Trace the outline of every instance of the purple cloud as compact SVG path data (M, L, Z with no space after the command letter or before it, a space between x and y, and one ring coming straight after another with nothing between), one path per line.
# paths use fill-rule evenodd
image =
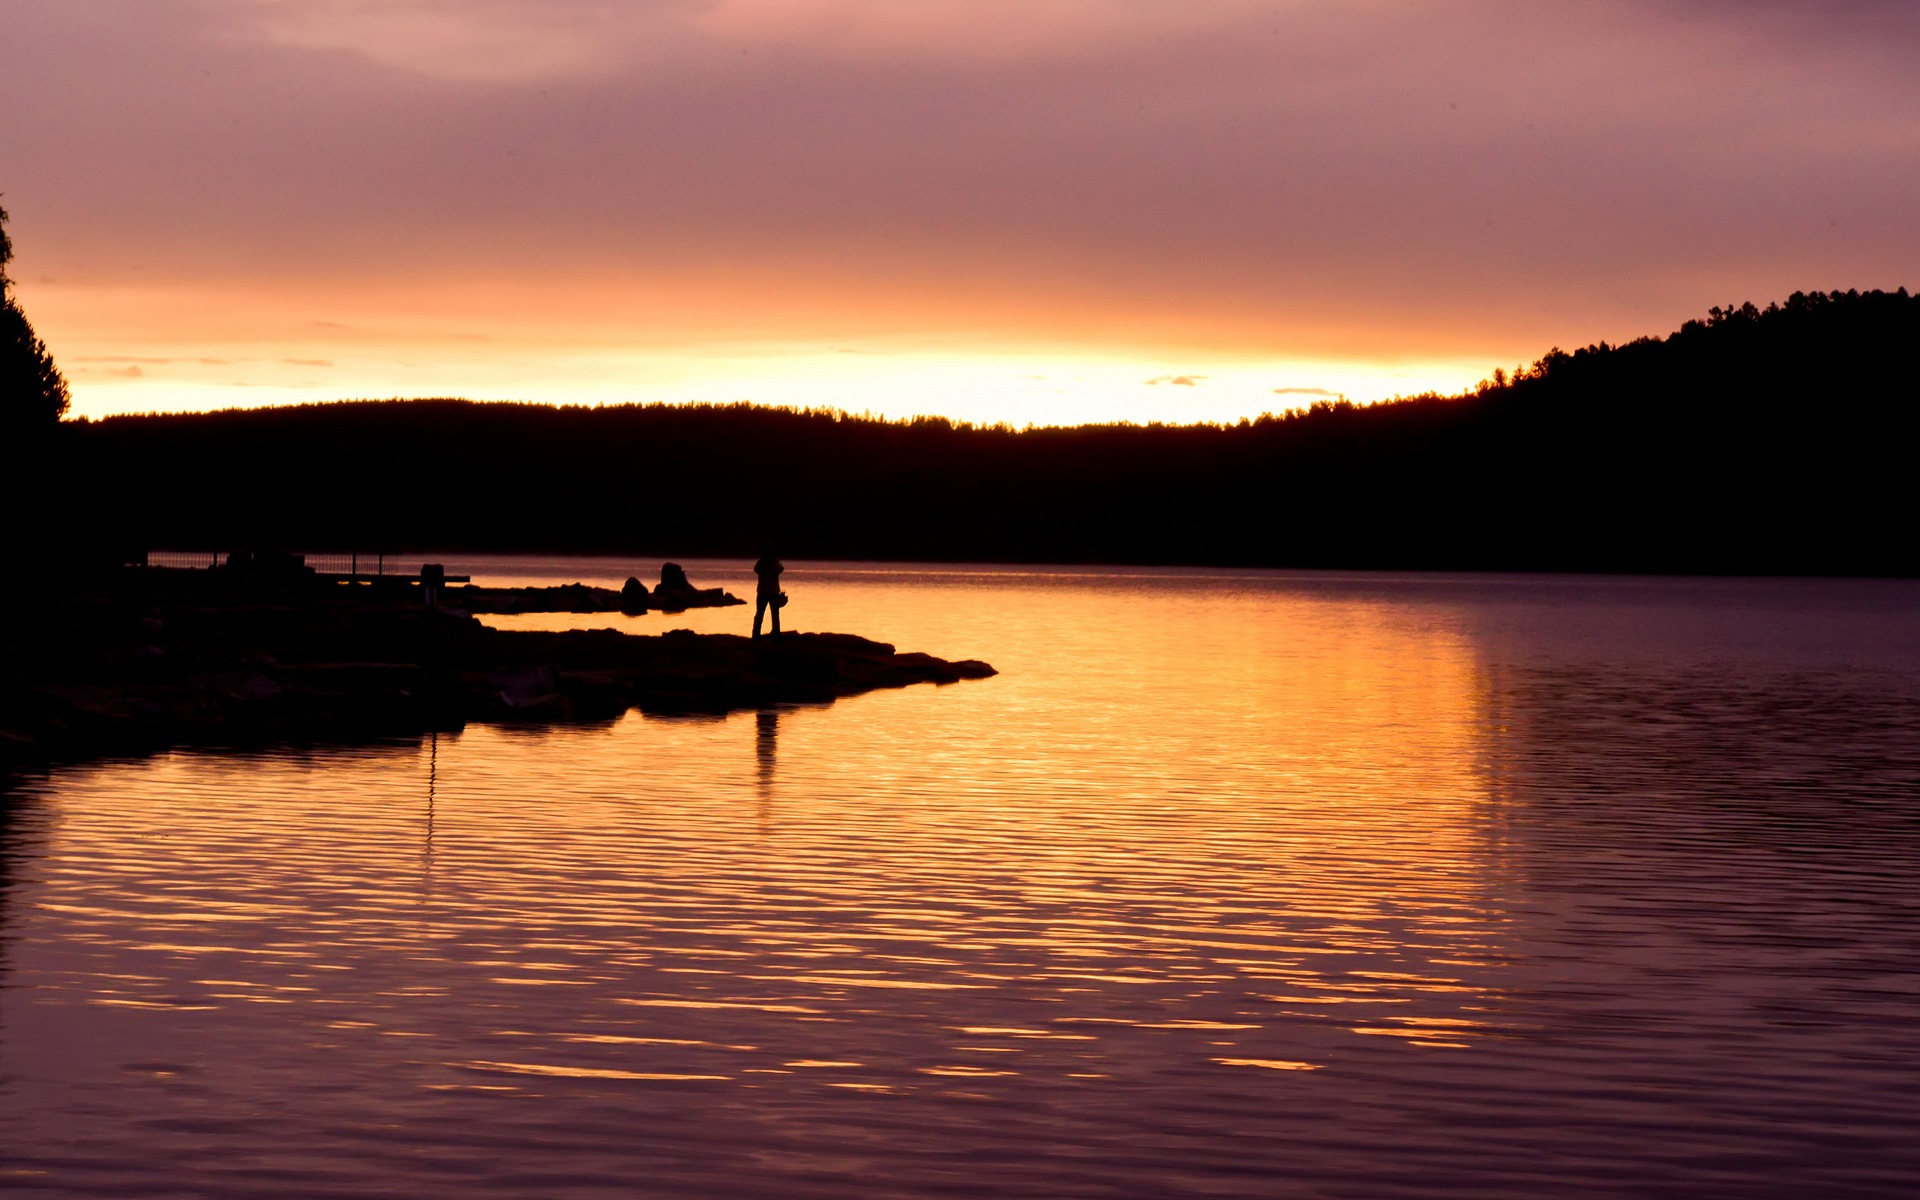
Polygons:
M1543 345L1662 330L1712 304L1806 288L1920 283L1920 11L1910 4L1619 0L1390 6L1337 3L1147 5L1106 0L958 4L529 1L13 0L0 66L0 163L24 263L78 285L156 278L289 285L446 278L509 291L514 281L583 272L640 285L684 277L737 279L744 311L801 286L964 307L965 328L996 336L1069 321L1094 302L1151 325L1187 320L1238 348L1325 354ZM1104 325L1080 336L1126 344L1133 335ZM859 335L853 309L820 336Z

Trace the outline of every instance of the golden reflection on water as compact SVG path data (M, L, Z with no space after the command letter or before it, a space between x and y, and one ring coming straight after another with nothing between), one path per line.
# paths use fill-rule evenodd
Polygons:
M999 666L991 682L867 695L829 707L555 730L475 728L413 747L241 757L190 754L66 773L54 795L58 825L30 910L12 920L63 949L42 966L48 982L105 1004L198 1010L276 1004L330 1037L418 1037L439 1046L439 1069L602 1081L737 1083L758 1074L835 1074L834 1085L900 1091L956 1080L990 1088L1035 1075L1090 1084L1189 1069L1311 1070L1374 1035L1426 1049L1460 1048L1500 1023L1495 990L1474 978L1501 958L1500 861L1486 833L1475 654L1442 609L1218 589L1146 593L1103 578L1035 590L949 577L902 582L880 576L798 590L796 618ZM667 620L711 629L741 623L737 610ZM624 620L544 616L501 623L558 627ZM458 1083L427 1070L421 1087Z
M292 1195L632 1195L768 1197L867 1195L1411 1195L1887 1194L1886 1182L1920 1178L1907 1033L1916 1011L1915 780L1920 778L1920 611L1912 585L1676 581L1403 580L796 567L787 620L997 665L996 679L706 720L625 720L568 729L480 727L418 743L235 756L195 753L64 770L0 810L0 1175L60 1194ZM740 609L673 616L501 618L518 626L745 629ZM752 581L694 566L693 578L745 590Z

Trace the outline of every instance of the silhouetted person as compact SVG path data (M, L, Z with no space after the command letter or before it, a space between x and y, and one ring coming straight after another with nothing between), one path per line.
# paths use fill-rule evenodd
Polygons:
M780 609L786 602L778 582L785 567L776 557L772 549L767 548L753 567L758 579L755 614L751 636L756 639L760 638L763 617L770 608L772 613L771 635L778 638L780 632Z

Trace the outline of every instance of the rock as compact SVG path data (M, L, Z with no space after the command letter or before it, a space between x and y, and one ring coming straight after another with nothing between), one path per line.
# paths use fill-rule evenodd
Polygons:
M448 604L461 612L502 614L554 612L589 613L610 612L638 615L654 610L676 612L691 608L726 606L745 603L718 588L673 590L663 587L650 594L637 579L630 578L621 590L596 587L577 582L553 587L493 588L471 586L450 588L444 593Z
M719 588L698 589L693 586L678 563L666 563L662 566L660 583L653 593L653 607L672 614L691 608L717 607L744 604L745 602Z
M498 673L489 677L488 682L497 688L502 702L511 708L524 708L555 692L557 683L554 670L546 665L515 671Z
M628 577L620 593L620 612L629 615L638 615L646 612L649 607L649 596L647 588L635 577Z

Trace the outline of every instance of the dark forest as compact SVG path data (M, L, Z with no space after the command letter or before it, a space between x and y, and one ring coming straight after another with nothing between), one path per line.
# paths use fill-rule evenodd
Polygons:
M606 552L650 556L751 555L768 543L790 558L1430 569L1920 575L1914 479L1920 300L1904 291L1797 294L1780 305L1720 308L1666 336L1545 354L1533 367L1456 397L1424 395L1366 407L1337 403L1227 426L1094 426L1021 430L738 406L559 407L450 400L356 403L66 422L16 459L68 540L132 552L142 548Z

